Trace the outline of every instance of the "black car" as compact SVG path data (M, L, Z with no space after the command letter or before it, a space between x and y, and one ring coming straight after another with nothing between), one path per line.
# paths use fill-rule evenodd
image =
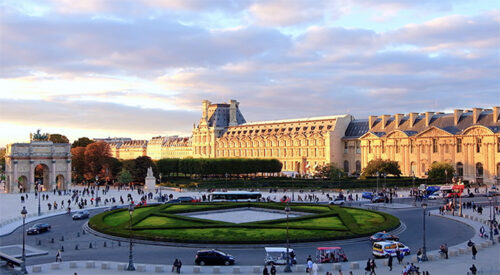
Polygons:
M39 234L43 232L46 232L51 230L51 226L49 224L45 223L38 223L40 224L35 224L28 229L27 232L28 235Z
M182 203L186 203L195 202L197 201L192 197L186 196L182 197L178 197L177 200L178 200Z
M195 263L198 265L233 265L235 261L235 257L221 251L215 250L199 250L196 255L195 258Z

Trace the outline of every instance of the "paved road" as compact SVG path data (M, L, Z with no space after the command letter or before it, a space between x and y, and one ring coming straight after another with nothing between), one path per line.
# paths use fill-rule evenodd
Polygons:
M27 244L36 248L49 251L49 255L31 257L27 259L28 265L55 261L56 250L64 246L63 260L88 260L123 261L128 260L128 243L122 243L119 248L118 243L88 234L82 235L82 227L86 221L73 221L69 215L61 215L44 219L43 221L52 224L52 231L39 235L27 236ZM427 216L427 242L428 250L436 250L442 242L451 246L465 241L473 236L473 230L464 224L440 217ZM146 245L138 244L134 246L134 259L139 263L171 264L174 258L179 258L186 264L193 264L195 252L200 248L192 247L178 247ZM314 255L316 246L339 245L343 247L350 260L364 260L371 256L371 243L365 239L303 244L291 244L296 251L298 261L302 262L309 255ZM417 207L408 209L392 210L384 210L398 217L407 226L406 230L399 234L401 240L414 251L421 247L423 231L422 227L423 211ZM239 265L259 265L263 262L264 254L262 248L250 248L243 246L237 249L214 245L213 248L219 248L235 256ZM20 244L22 239L20 227L10 235L0 238L0 245ZM91 216L103 210L91 210ZM94 248L88 248L91 241ZM37 245L37 241L41 241L41 245ZM60 241L63 235L65 241ZM49 242L54 237L54 243ZM75 250L77 244L79 249Z

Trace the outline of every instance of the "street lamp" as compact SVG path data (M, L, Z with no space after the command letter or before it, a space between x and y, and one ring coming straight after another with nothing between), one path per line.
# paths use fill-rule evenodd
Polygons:
M289 226L288 222L290 209L287 202L287 206L285 208L286 218L287 222L286 235L287 246L286 255L286 266L284 270L284 272L288 273L292 272L291 266L290 263L290 259L289 248L290 250L289 241Z
M98 207L99 205L98 193L99 189L98 184L98 177L96 174L96 188L97 186L96 191L96 196L95 194L96 198L96 205L94 206Z
M490 242L491 240L493 245L494 244L493 231L493 223L494 221L492 213L493 206L492 208L493 197L491 196L489 196L487 197L490 203Z
M428 261L427 255L426 252L426 222L425 224L426 218L426 213L427 203L422 203L421 205L423 209L423 242L422 261Z
M22 255L21 272L24 274L28 274L27 269L26 271L25 258L25 220L27 213L25 206L23 206L21 213L23 220L23 227L22 232L23 238L22 251Z
M377 170L376 174L377 178L377 188L376 191L378 195L378 191L379 179L380 174Z
M134 265L133 262L132 240L132 227L131 229L132 223L132 216L134 209L134 205L132 202L129 206L128 211L129 209L129 218L130 216L129 223L129 263L127 269L129 271L134 271L136 270Z

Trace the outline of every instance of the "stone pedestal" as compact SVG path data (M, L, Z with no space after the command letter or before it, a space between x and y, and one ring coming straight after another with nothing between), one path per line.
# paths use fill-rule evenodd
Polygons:
M155 190L156 186L156 178L154 177L146 177L145 180L145 189L151 192L151 191Z

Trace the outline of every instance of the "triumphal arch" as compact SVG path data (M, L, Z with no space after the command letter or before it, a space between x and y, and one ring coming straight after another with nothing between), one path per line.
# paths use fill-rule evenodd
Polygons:
M40 190L48 191L56 189L61 190L67 189L71 182L71 144L67 143L54 143L48 140L46 134L40 134L39 132L32 135L29 143L15 143L7 145L5 158L6 162L6 184L5 188L8 193L27 192L34 191L37 187Z

